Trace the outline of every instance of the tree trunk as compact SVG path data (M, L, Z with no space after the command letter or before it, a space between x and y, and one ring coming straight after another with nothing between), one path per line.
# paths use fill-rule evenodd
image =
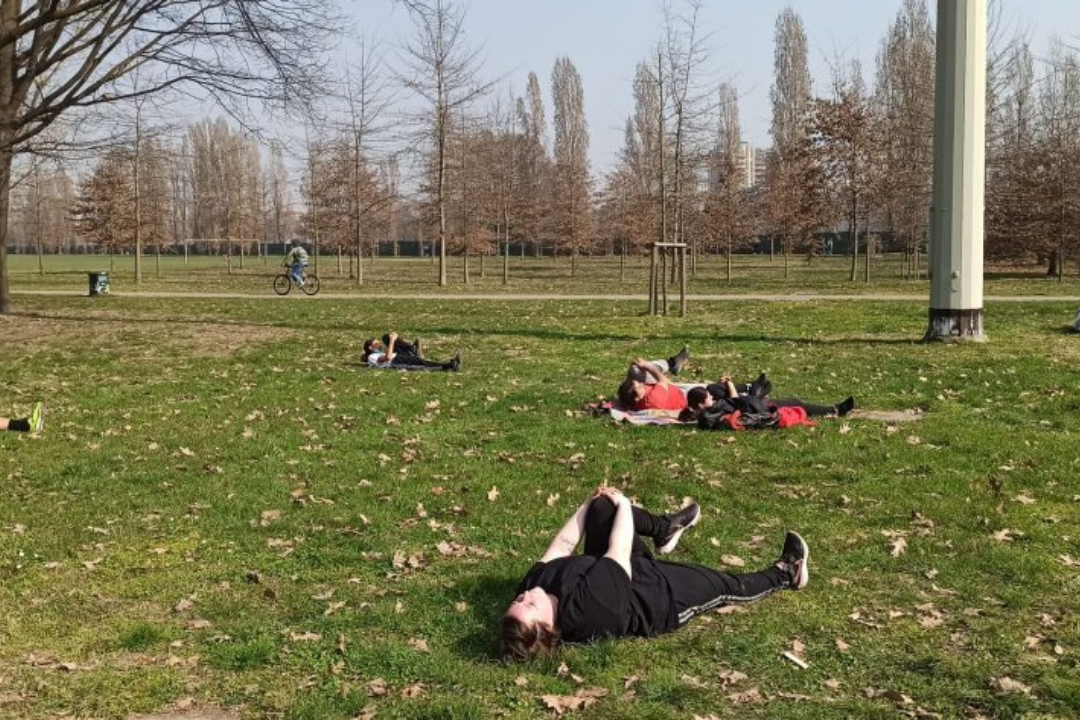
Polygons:
M726 264L726 278L729 285L732 283L733 273L733 256L732 258L733 247L732 240L729 234L728 238Z
M853 200L849 217L849 234L852 244L852 261L849 281L854 283L857 279L858 241L857 216L857 208L856 201Z
M342 247L339 245L337 249L337 275L340 277L342 274Z
M10 199L11 171L13 156L8 143L7 133L0 131L0 314L10 314L13 310L10 293L7 250L10 206Z
M787 279L789 278L789 261L790 251L786 246L783 250L784 268L784 278Z
M510 244L510 234L508 214L508 210L504 206L504 240L505 246L503 268L503 275L502 284L507 286L509 279L509 266Z
M871 280L872 243L873 241L869 234L869 230L867 228L867 233L866 246L864 251L865 255L865 280L866 284L870 284Z

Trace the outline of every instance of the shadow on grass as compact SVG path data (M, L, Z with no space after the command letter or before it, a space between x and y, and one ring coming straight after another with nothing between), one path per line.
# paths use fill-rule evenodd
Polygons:
M791 344L810 346L876 345L897 346L915 346L921 344L920 339L861 337L818 339L814 338L748 334L740 335L718 335L701 331L694 333L682 333L672 339L675 343L692 344L692 350L718 344L744 344L748 343ZM641 340L639 332L611 333L576 333L558 329L489 327L479 328L421 326L413 329L417 332L469 337L474 335L532 338L543 341L614 342L629 342ZM37 311L22 311L13 314L22 317L36 319L78 323L113 323L161 325L161 316L133 317L111 317L75 316ZM167 322L197 326L264 327L300 330L310 330L310 322L257 322L217 319L170 317ZM361 329L355 324L323 324L321 330L357 332Z
M512 600L520 578L504 573L499 575L482 575L460 583L459 590L468 606L468 613L474 622L468 623L475 628L459 637L452 647L455 653L464 659L474 662L490 662L499 660L497 634L500 618Z

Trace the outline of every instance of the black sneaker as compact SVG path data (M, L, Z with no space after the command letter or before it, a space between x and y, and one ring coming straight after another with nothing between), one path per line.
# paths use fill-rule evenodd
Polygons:
M663 555L671 553L677 545L682 533L699 521L701 512L698 503L692 503L679 511L667 517L670 523L667 532L662 538L654 539L657 553Z
M856 407L856 403L853 397L849 396L847 399L836 405L836 412L838 416L844 416L851 412Z
M802 589L808 584L809 576L808 566L809 550L807 544L799 534L789 530L786 535L781 557L776 563L776 567L786 571L791 575L791 581L790 588L796 590Z
M767 396L772 392L772 383L767 379L766 375L763 371L754 382L749 384L747 394L752 397L763 398Z
M459 352L454 357L450 362L450 369L455 372L460 372L461 368L461 357Z
M684 346L678 354L669 359L669 367L671 374L678 375L681 371L688 359L690 354L688 347Z

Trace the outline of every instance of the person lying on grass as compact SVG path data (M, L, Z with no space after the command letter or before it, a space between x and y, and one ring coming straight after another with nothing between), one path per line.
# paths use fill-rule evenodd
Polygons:
M0 432L8 431L13 432L38 433L42 431L44 426L45 409L43 403L37 402L33 407L30 416L23 418L13 419L4 417L0 417Z
M740 393L729 377L725 376L717 383L690 389L687 394L687 408L696 415L703 411L731 413L740 410L746 411L750 400L759 399L772 409L787 407L803 408L808 417L844 416L855 408L855 399L851 396L834 405L822 405L807 403L797 398L773 399L767 397L772 387L763 372L757 380L747 388L748 392Z
M666 360L647 361L640 358L630 365L626 378L618 388L617 398L624 406L632 410L643 410L654 409L680 411L686 407L686 396L682 390L668 381L666 374L678 375L689 357L689 350L685 346L679 353Z
M788 532L778 561L760 572L736 575L698 565L675 563L655 559L640 538L651 538L659 555L673 552L683 532L697 523L702 512L696 502L671 515L656 515L634 506L618 489L602 486L592 493L563 526L537 564L533 565L519 584L516 597L502 617L499 638L501 656L520 662L554 650L563 642L581 643L605 637L654 636L676 630L698 616L726 604L754 602L782 589L802 589L808 584L808 546L797 533ZM573 554L582 537L585 543L582 554Z
M453 371L460 371L461 365L460 353L449 361L445 362L426 360L421 355L419 338L410 343L400 340L396 332L390 332L381 340L372 337L364 342L362 360L372 368L389 369L419 369Z

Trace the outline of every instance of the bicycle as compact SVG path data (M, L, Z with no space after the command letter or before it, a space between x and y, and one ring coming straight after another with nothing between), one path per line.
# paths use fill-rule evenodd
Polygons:
M285 271L275 276L273 282L273 288L275 293L279 295L287 295L291 290L295 283L289 271ZM320 283L317 275L305 271L303 275L304 279L304 283L300 288L303 293L309 296L315 296L319 291L320 287Z

